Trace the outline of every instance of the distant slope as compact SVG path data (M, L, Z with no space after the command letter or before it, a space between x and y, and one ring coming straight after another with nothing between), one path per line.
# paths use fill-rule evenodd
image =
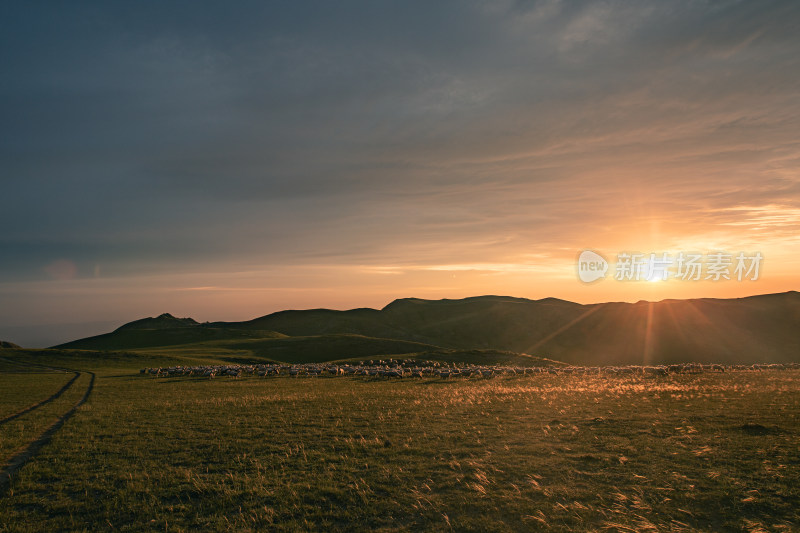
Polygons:
M254 355L288 363L321 362L352 358L365 358L399 356L419 352L440 349L436 346L394 339L386 339L347 334L330 334L328 335L288 337L269 339L235 341L230 343L220 342L216 344L224 348L248 351Z
M265 330L278 331L289 336L321 335L334 333L353 334L383 338L407 338L408 334L402 329L387 323L382 313L374 309L362 308L344 311L339 311L324 309L298 310L290 310L282 311L248 321L232 323L228 322L211 323L212 326L228 328Z
M290 363L311 362L320 362L350 358L366 358L382 356L400 356L405 354L439 350L438 346L399 339L376 338L353 334L327 334L291 337L280 333L221 323L213 324L201 324L189 319L175 319L168 314L159 317L142 319L123 326L113 332L60 345L58 349L101 350L109 351L126 350L136 350L154 353L178 353L189 356L211 357L235 355L239 357L254 357ZM249 327L259 326L250 323Z
M655 303L641 302L633 304L614 303L585 306L585 314L547 339L538 340L532 348L532 353L545 353L556 359L579 362L588 360L601 364L640 363L668 363L690 361L735 363L799 361L800 354L800 293L789 293L734 299L667 300Z
M345 335L376 339L418 343L448 350L495 350L536 355L576 364L652 364L690 361L736 363L800 361L800 293L791 292L732 299L665 300L660 302L610 303L583 305L552 298L537 300L498 296L484 296L454 300L399 299L380 309L283 311L245 322L199 324L190 319L180 319L167 315L128 324L111 333L62 345L66 348L101 349L131 349L149 346L166 346L226 339L248 341L255 347L264 337L282 341L264 346L281 347L289 354L295 347L307 355L284 355L288 357L316 357L310 352L327 350L326 344L340 342L331 337L319 342L307 340L312 337ZM294 337L304 337L305 341L294 341ZM405 350L400 343L393 350Z
M535 301L518 298L486 296L454 300L430 301L410 298L397 300L386 306L381 312L387 322L397 329L402 329L418 340L449 347L466 349L477 348L506 350L529 353L530 339L543 338L562 325L581 314L582 305L551 298Z
M285 337L285 335L275 332L220 328L203 326L169 328L162 329L128 328L124 326L110 333L91 337L63 344L56 347L62 349L103 350L129 350L156 347L174 346L206 342L214 340L251 339L259 339Z
M13 349L18 349L21 347L13 343L6 341L0 341L0 348Z
M615 303L584 305L552 299L534 301L508 298L490 297L432 302L410 299L393 302L383 310L389 324L401 324L415 335L415 339L455 348L488 348L533 354L576 364L648 364L690 361L738 363L800 361L800 294L793 292L733 299L666 300L661 302Z

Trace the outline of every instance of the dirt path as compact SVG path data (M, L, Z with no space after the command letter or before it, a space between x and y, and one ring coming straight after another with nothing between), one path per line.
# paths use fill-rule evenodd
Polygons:
M87 374L91 376L85 392L79 401L73 405L70 409L61 415L37 437L28 443L24 448L9 459L0 469L0 497L9 489L14 475L33 457L39 452L41 448L49 442L52 437L89 397L93 389L95 378L95 373L87 371L82 372L66 369L60 369L74 372L75 376L61 389L48 398L0 421L0 425L32 411L56 399L72 386L81 375ZM32 364L29 366L44 366Z
M74 372L74 376L60 389L56 393L41 401L33 404L23 409L0 420L0 426L15 419L20 417L53 401L59 397L74 384L80 375L80 372Z

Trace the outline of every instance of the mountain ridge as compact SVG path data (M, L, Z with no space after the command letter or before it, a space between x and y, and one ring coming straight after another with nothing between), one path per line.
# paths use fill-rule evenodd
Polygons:
M309 339L327 335L348 335L355 343L353 351L364 354L363 339L395 340L399 349L407 349L409 343L417 343L455 350L486 349L529 354L576 364L644 364L698 361L738 363L761 362L794 362L800 359L800 292L783 292L728 299L715 298L582 304L551 297L534 300L507 296L487 295L456 299L429 300L417 298L396 299L380 309L360 308L340 311L328 309L283 310L246 321L201 323L189 318L177 318L167 313L129 323L108 334L62 344L57 348L124 349L170 341L165 346L210 340L300 337ZM372 345L386 347L386 343L370 341Z
M156 317L149 317L136 320L125 324L119 327L116 331L128 329L162 329L174 327L189 327L200 324L192 318L178 318L168 313L164 313Z

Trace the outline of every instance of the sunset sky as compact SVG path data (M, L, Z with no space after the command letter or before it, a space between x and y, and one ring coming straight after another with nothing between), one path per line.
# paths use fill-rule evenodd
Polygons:
M0 339L31 346L44 346L108 330L130 320L166 312L203 321L248 319L282 309L381 307L398 297L450 298L494 293L536 299L552 296L581 303L738 296L800 289L800 1L379 1L336 2L0 2L0 184ZM764 257L758 281L621 282L610 278L586 286L576 278L576 258L583 249L594 249L613 261L618 252L759 251Z

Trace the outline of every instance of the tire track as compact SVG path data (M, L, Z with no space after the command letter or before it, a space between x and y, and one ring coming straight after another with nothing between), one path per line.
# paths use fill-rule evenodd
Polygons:
M0 426L15 419L20 417L53 401L59 397L74 384L80 375L80 372L75 372L73 377L59 390L48 398L29 406L19 411L0 420Z
M83 404L87 401L93 389L95 378L95 373L88 371L82 372L66 369L60 369L72 371L76 374L64 388L55 394L59 396L65 391L82 375L86 374L90 375L90 381L81 399L67 411L56 419L52 424L33 440L21 451L12 456L2 467L0 471L0 496L4 495L10 487L12 480L16 473L48 443L52 437L77 410ZM24 414L42 406L37 405L26 409ZM18 413L11 416L15 418L22 415ZM44 403L54 400L56 398L49 398Z

